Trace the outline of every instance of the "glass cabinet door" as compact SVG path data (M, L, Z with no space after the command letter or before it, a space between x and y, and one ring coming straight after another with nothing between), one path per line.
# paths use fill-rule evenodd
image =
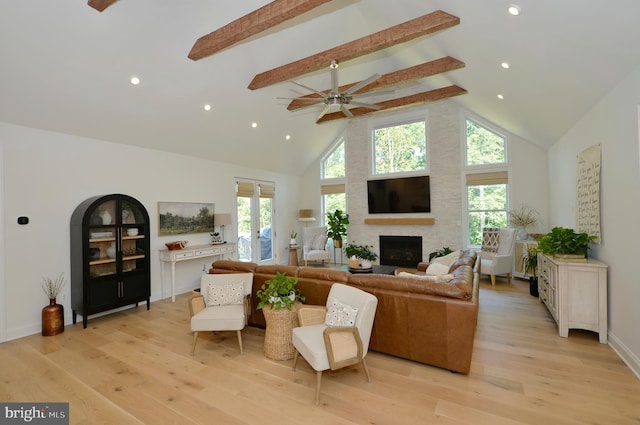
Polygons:
M116 258L117 248L116 203L116 200L108 200L96 206L90 214L89 237L89 273L90 277L98 277L112 275L117 273L117 262Z
M145 250L145 234L146 230L144 216L138 205L127 200L123 200L121 203L120 218L121 216L121 233L120 240L122 256L122 271L126 273L137 270L144 270L146 263L145 259L148 254Z

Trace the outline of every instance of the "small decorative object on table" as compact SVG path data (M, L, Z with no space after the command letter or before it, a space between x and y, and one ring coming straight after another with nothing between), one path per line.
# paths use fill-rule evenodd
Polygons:
M223 238L218 231L213 233L210 233L211 239L211 243L214 244L222 244L224 243Z
M277 271L275 277L266 281L256 293L256 295L260 301L257 308L262 309L265 317L266 324L264 348L265 357L275 360L287 360L293 358L295 351L292 341L292 329L298 326L297 311L300 305L305 299L300 290L296 286L298 281L297 277L291 277Z
M42 336L52 336L64 332L64 310L62 305L56 303L56 298L60 293L65 283L64 275L62 274L54 281L50 278L43 278L41 285L45 293L49 299L49 305L44 307L42 311Z
M349 260L349 269L368 269L372 268L372 262L376 260L378 256L375 252L371 250L372 246L361 245L353 244L348 244L345 248L345 252Z
M297 245L296 239L297 235L297 231L296 233L293 229L290 233L290 245Z
M534 225L537 221L536 215L539 213L535 210L526 205L522 205L519 209L509 211L509 215L511 227L518 228L517 240L522 240L527 239L528 235L527 231L527 227Z
M168 242L165 244L169 250L177 250L184 249L188 245L188 241L175 241L171 242Z

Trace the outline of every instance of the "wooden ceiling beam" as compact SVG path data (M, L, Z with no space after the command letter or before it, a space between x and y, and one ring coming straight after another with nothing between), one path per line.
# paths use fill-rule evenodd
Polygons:
M378 110L366 108L352 108L350 111L354 117L361 116L377 112L403 108L417 104L432 102L460 95L466 94L468 91L456 85L453 85L442 88L436 89L382 102L376 104L382 107ZM333 112L335 113L326 114L317 121L318 124L328 121L347 118L342 112Z
M406 42L421 36L434 33L459 24L460 18L439 10L378 32L330 49L325 51L256 75L249 85L249 89L254 90L292 79L298 76L316 71L329 66L332 60L345 61L393 46L400 43Z
M211 55L252 36L305 13L332 0L276 0L198 39L193 46L187 57L195 61Z
M88 5L93 8L101 12L116 2L118 1L116 0L88 0Z
M401 83L408 82L459 69L464 67L465 63L452 57L448 56L442 58L397 71L382 75L379 79L366 86L361 90L356 93L361 94L390 87ZM312 93L304 96L304 99L294 99L287 107L288 110L294 110L316 104L323 98L319 94ZM339 92L342 93L359 82L339 86ZM328 94L330 89L323 91Z

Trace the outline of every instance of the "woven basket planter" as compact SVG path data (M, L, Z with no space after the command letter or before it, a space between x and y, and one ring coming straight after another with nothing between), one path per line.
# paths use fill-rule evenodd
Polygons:
M266 323L264 347L264 353L267 358L274 360L288 360L293 358L295 353L295 349L292 343L292 329L299 326L297 312L302 304L297 302L292 305L292 310L284 308L274 311L268 303L263 307L263 311Z

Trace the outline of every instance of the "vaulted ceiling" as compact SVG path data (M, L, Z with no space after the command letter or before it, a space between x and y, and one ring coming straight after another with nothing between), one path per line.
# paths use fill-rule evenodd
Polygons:
M0 121L125 144L129 144L276 171L300 174L339 136L349 122L340 112L323 116L321 125L314 123L322 108L282 99L309 95L308 91L289 82L290 78L320 91L330 88L329 58L338 60L341 91L377 73L382 76L366 89L394 90L373 99L383 110L449 98L511 132L546 148L551 145L609 90L640 63L640 27L636 24L640 3L634 0L499 1L435 0L277 0L212 1L198 0L98 0L63 2L26 0L0 3ZM391 34L401 39L385 42L386 31L439 12L456 19L433 31L407 35L413 28ZM514 17L507 13L508 5L519 4L522 14ZM354 116L375 112L369 109L352 108ZM135 87L128 82L135 74L142 82ZM509 62L509 69L502 69L501 62Z

